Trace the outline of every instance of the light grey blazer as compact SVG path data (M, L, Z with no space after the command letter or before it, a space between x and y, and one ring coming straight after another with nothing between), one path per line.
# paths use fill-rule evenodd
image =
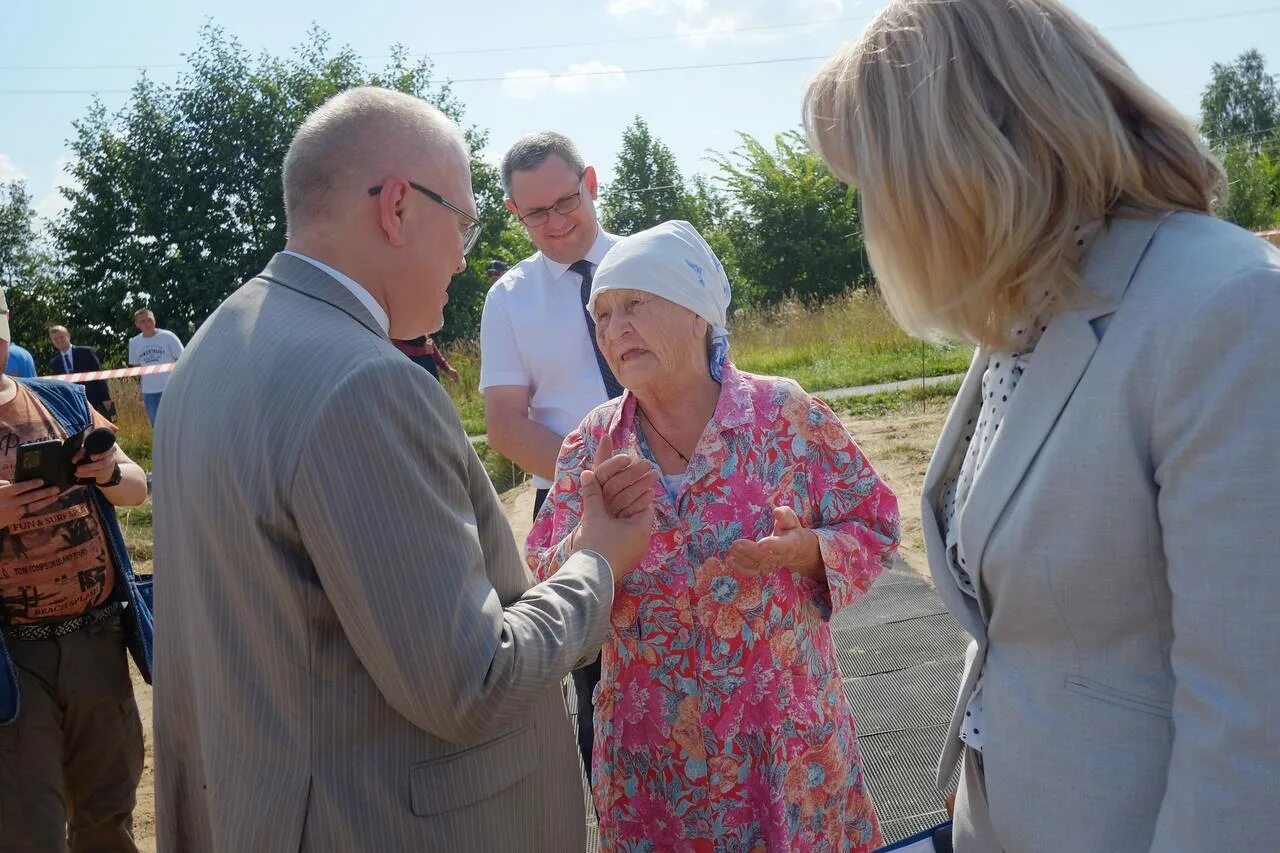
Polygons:
M964 680L938 772L940 784L949 778L961 752L958 727L983 661L983 762L990 821L998 836L972 850L1041 851L1159 851L1165 853L1275 849L1280 845L1280 428L1280 252L1249 233L1207 216L1179 213L1163 217L1113 219L1085 257L1083 275L1093 300L1052 320L1035 351L961 517L959 533L981 604L961 591L947 562L937 516L943 476L964 435L988 358L978 353L945 425L924 486L924 526L933 577L954 616L976 639L976 657Z
M227 299L197 333L167 387L155 445L156 668L154 702L158 841L163 852L582 850L585 820L578 756L558 683L576 662L597 650L607 631L614 584L605 560L580 553L549 582L533 586L485 471L468 442L457 414L438 382L396 350L357 299L333 278L298 258L277 254L262 273Z

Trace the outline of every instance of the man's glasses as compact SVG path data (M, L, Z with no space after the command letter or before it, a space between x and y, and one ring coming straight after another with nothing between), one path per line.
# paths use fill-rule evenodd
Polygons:
M551 207L535 209L518 218L526 227L536 228L546 224L552 211L561 215L567 215L578 209L582 202L582 195L585 190L580 176L578 190L557 200Z
M463 233L463 251L465 255L473 248L478 240L482 226L480 220L448 201L437 193L410 180L409 186L425 195L429 198L465 218L469 223ZM376 196L382 191L383 187L379 185L368 189L369 196Z

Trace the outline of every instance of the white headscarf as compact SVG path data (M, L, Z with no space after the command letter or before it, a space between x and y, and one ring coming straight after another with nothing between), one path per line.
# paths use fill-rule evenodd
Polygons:
M611 247L595 272L587 309L592 312L596 298L602 292L627 289L643 291L662 297L695 313L707 322L712 329L713 345L709 360L709 372L718 382L728 353L727 311L731 298L730 284L719 259L694 227L686 221L672 220L621 239Z

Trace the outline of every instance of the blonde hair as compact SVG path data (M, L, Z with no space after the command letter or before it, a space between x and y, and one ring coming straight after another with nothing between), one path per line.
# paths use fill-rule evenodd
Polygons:
M1060 307L1082 296L1076 261L1071 259L1077 225L1111 214L1118 206L1208 211L1223 180L1222 169L1200 140L1194 125L1139 79L1098 31L1056 0L893 0L858 39L842 48L810 83L803 108L810 142L837 176L858 188L862 201L866 244L885 298L896 319L915 335L948 337L991 346L1010 344L1014 326L1051 304Z

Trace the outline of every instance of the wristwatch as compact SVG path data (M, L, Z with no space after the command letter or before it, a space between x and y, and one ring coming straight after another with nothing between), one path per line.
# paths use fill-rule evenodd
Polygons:
M108 488L116 486L122 481L122 471L120 466L117 462L114 467L111 478L105 483L98 484L100 488Z

